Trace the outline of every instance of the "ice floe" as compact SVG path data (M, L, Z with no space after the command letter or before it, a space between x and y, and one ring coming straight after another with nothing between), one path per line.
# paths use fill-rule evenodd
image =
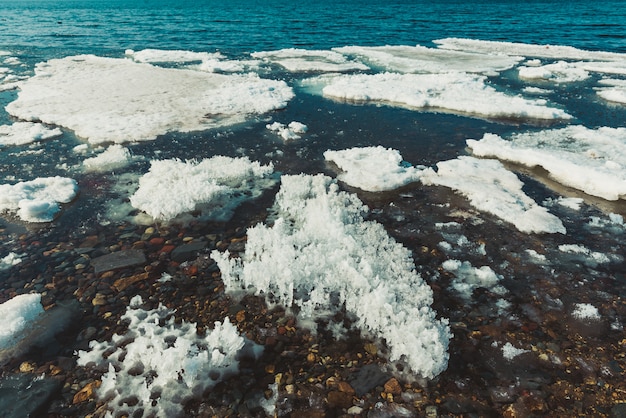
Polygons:
M242 122L251 115L256 115L285 107L293 95L292 89L283 81L261 79L256 74L236 75L224 75L183 69L163 68L143 63L136 63L128 59L107 58L90 55L81 55L52 60L36 65L35 76L21 82L18 98L5 108L11 115L24 120L37 120L66 127L75 131L77 135L93 143L113 142L118 143L153 139L158 135L174 131L185 132Z
M60 203L68 203L74 199L78 190L77 184L75 180L68 178L56 176L57 177L47 177L37 178L30 181L20 182L13 185L7 184L0 184L0 211L8 211L15 212L23 220L29 222L48 222L52 221L60 210Z
M525 194L522 189L523 184L516 175L508 170L499 162L495 160L484 160L466 156L462 156L456 159L437 163L437 171L430 168L423 171L421 178L422 183L429 185L442 185L453 189L466 196L474 207L482 211L490 213L507 222L512 224L520 231L530 233L566 233L565 228L560 220Z
M578 125L572 125L564 128L514 134L508 140L493 134L485 134L481 140L468 140L467 143L474 155L484 157L493 157L531 167L540 166L547 171L552 179L562 184L582 191L590 195L610 200L616 200L626 197L626 128L605 128L591 129Z
M207 60L224 58L224 56L220 53L197 52L184 50L173 50L145 49L140 51L136 51L128 48L125 52L126 56L137 62L150 63L190 63L194 62L198 63Z
M379 46L375 47L349 46L336 48L332 50L348 55L355 55L367 61L372 67L376 67L385 71L405 73L444 73L454 71L495 75L504 70L511 68L524 58L501 54L470 53L430 48L422 46L401 46Z
M49 128L39 123L25 122L16 122L10 125L0 125L0 146L7 145L25 145L36 141L50 139L62 135L62 131L58 128Z
M626 80L616 79L606 79L598 81L601 87L596 88L597 94L602 98L608 101L617 103L626 104Z
M528 119L551 120L572 118L564 110L549 106L544 99L528 99L503 93L488 85L485 77L466 73L424 74L411 74L382 73L373 75L367 74L345 75L333 77L319 77L318 81L325 84L322 91L326 97L349 101L382 103L431 111L445 111L486 118L505 119Z
M504 54L518 56L558 59L583 60L608 61L622 61L626 59L626 54L601 51L594 51L584 50L569 46L553 45L543 45L481 40L458 38L446 38L432 41L440 48L452 50L463 51L487 54Z
M325 50L310 50L295 48L281 49L283 50L255 52L251 54L252 57L280 65L288 71L296 73L301 72L345 72L361 70L369 70L368 66L360 62L348 60L345 56L337 52Z
M272 226L260 224L248 230L245 252L238 258L231 258L228 252L213 251L211 255L218 263L227 291L246 289L267 296L268 301L290 307L296 304L299 308L299 319L304 322L331 317L344 307L355 326L363 332L385 340L389 350L389 361L405 361L410 370L430 379L446 369L448 357L447 349L450 333L446 320L438 320L430 306L432 302L432 290L416 272L410 251L390 238L381 224L364 220L363 216L367 209L355 195L339 191L336 181L322 175L284 175L273 209L275 219Z
M575 64L562 61L561 61L541 66L522 66L518 68L519 77L528 80L544 80L559 83L576 82L585 80L590 77L589 72Z
M83 161L83 165L86 171L91 171L102 172L115 170L124 167L130 163L132 159L129 149L118 144L114 144L105 149L104 151L93 157L88 158Z
M489 266L482 266L479 268L472 266L470 262L451 259L445 261L442 265L443 269L451 273L455 276L451 283L451 287L465 299L471 299L473 291L480 287L487 289L494 293L502 295L506 293L506 289L499 284L502 277L494 272Z
M338 179L353 187L372 192L391 190L419 180L421 169L413 167L404 161L397 150L378 146L374 147L358 147L337 151L327 150L324 154L325 159L334 163L341 171L338 175Z
M243 201L260 195L263 189L272 186L277 181L271 176L274 166L251 162L247 157L237 158L217 156L199 161L161 160L152 160L149 172L143 175L139 181L139 189L129 198L132 206L145 212L155 219L166 221L188 212L199 210L212 218L224 220L230 218L233 209Z
M176 323L173 311L161 305L154 310L141 309L142 297L134 296L121 320L129 321L128 330L123 334L115 334L110 342L90 341L89 351L79 351L77 365L82 366L96 365L107 370L102 377L102 384L96 391L97 398L107 401L107 408L117 416L121 415L146 417L150 416L177 417L184 416L184 403L194 399L200 399L206 391L239 371L239 361L242 356L258 357L263 349L237 333L237 329L227 318L222 322L215 322L214 327L202 336L198 335L196 324L187 322ZM134 403L127 400L133 397L137 399Z

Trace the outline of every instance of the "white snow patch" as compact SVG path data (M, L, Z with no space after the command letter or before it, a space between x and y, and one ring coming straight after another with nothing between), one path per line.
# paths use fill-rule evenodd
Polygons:
M345 72L363 70L367 70L370 68L362 63L348 60L345 56L337 52L324 50L310 50L295 48L288 48L274 51L269 51L255 52L250 55L254 58L261 59L267 62L275 63L281 66L290 72Z
M5 145L25 145L36 141L50 139L62 135L62 131L58 128L49 128L39 123L25 122L16 122L10 125L0 125L0 146Z
M585 303L579 303L575 304L575 308L572 312L572 316L577 319L582 320L599 320L601 317L599 312L597 308L591 304Z
M334 163L341 171L337 178L353 187L372 192L391 190L419 180L421 170L403 161L399 151L381 146L371 147L359 147L338 151L327 150L324 154L325 159Z
M364 59L371 65L390 72L411 73L445 73L454 71L476 73L488 75L496 75L501 71L511 68L524 58L500 54L471 53L429 48L417 45L418 46L380 46L374 47L348 46L332 49L336 51L348 55L355 55Z
M91 171L102 172L115 170L124 167L130 163L132 159L129 149L118 144L110 145L107 149L94 157L88 158L83 161L83 165L86 171Z
M593 265L611 263L611 258L607 255L600 252L592 251L588 248L582 245L576 244L562 244L557 248L562 252L581 256L586 259L587 263Z
M210 212L210 216L219 219L228 219L232 214L232 210L244 200L256 197L266 188L276 183L270 175L273 173L273 166L250 161L247 157L237 158L216 156L198 162L194 161L184 162L176 159L152 161L150 169L139 181L139 189L129 198L132 206L145 212L155 219L166 221L184 213L199 209Z
M610 200L616 200L626 197L626 128L612 128L606 127L591 129L577 125L563 128L536 132L515 134L507 140L495 134L485 134L481 140L466 140L474 155L485 157L494 157L532 167L539 166L548 171L551 178L560 183L583 191L588 194Z
M5 184L0 184L0 211L16 211L17 215L23 220L29 222L50 222L60 210L60 203L67 203L73 200L76 195L78 189L76 181L72 179L58 176L54 177L37 178L33 180L24 182L20 182L13 185Z
M116 416L120 415L146 417L153 416L184 417L184 402L201 398L204 392L230 376L238 372L239 358L247 349L258 356L262 349L241 336L227 318L222 322L215 322L213 330L208 330L204 336L198 336L195 323L175 323L174 312L162 305L152 310L140 309L141 298L135 296L122 319L130 322L124 335L115 334L110 342L90 341L90 351L78 351L77 365L82 366L95 365L109 370L102 376L102 383L96 392L97 398L107 400L107 408ZM138 401L131 407L127 401L134 397Z
M385 340L389 349L389 361L404 360L411 371L430 379L445 370L448 358L447 347L451 335L446 320L438 320L430 306L432 302L432 291L416 271L410 252L391 238L380 224L362 219L367 209L355 195L339 191L336 181L322 175L285 175L273 209L276 217L272 227L262 224L249 229L245 252L240 258L231 258L229 253L212 252L211 256L217 261L227 290L249 289L267 297L268 301L288 307L295 305L300 307L299 315L301 322L332 316L344 307L358 329Z
M75 131L77 135L93 143L113 142L118 143L153 139L158 135L173 131L186 132L243 122L249 115L260 114L284 107L293 96L293 90L282 81L260 79L256 74L238 75L223 75L183 69L162 68L143 63L136 63L128 59L103 58L91 55L84 55L51 60L37 65L34 76L20 83L20 91L17 99L5 107L11 115L26 120L37 120L66 127Z
M435 111L442 110L488 118L539 119L545 120L560 119L571 119L570 115L560 109L548 106L544 99L526 99L522 97L505 94L486 84L486 77L464 73L414 74L380 73L372 75L368 74L346 75L318 78L319 82L328 83L322 90L324 96L342 100L362 102L374 102L419 109Z
M529 352L529 350L522 349L514 347L510 342L508 342L502 346L502 352L503 356L507 361L511 361L512 360L516 357L522 354Z
M522 190L523 184L515 174L509 171L499 162L495 160L484 160L466 156L462 156L456 159L437 163L437 172L430 168L423 171L421 182L427 185L442 185L456 190L469 199L471 204L477 209L493 214L501 219L514 225L518 230L528 233L566 233L565 228L560 220L530 198Z

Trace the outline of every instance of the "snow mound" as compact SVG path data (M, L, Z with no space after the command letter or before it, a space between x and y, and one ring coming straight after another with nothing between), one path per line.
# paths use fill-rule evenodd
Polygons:
M389 349L389 361L405 361L410 370L430 379L446 369L448 358L447 348L451 335L445 319L437 319L432 308L432 291L415 270L411 252L388 236L382 225L364 220L363 215L368 210L355 195L339 191L337 183L325 175L282 176L282 184L273 208L276 218L272 226L261 224L249 229L245 251L240 258L230 258L230 254L213 251L211 255L218 263L226 289L232 291L247 289L266 296L268 302L280 304L287 307L298 306L300 320L304 322L331 317L344 307L358 329L385 341Z
M139 188L130 198L131 205L158 220L166 221L174 218L181 214L199 209L205 212L211 212L210 216L219 219L229 219L234 208L244 200L256 197L265 189L275 184L275 180L272 176L273 166L250 161L247 157L237 158L216 156L202 161L158 160L152 161L149 172L142 176L139 181Z
M148 417L152 416L173 417L184 416L183 404L189 400L201 398L204 392L226 378L238 372L239 357L249 351L257 357L262 349L241 336L227 318L221 323L215 321L215 327L203 336L198 336L195 323L175 323L174 312L162 305L152 310L140 309L141 297L135 296L122 319L130 322L124 335L115 334L110 342L90 341L90 351L79 351L77 365L82 366L95 365L107 370L102 377L102 383L96 392L99 399L108 400L107 407L116 416Z
M509 171L497 160L483 160L467 156L462 156L456 159L437 163L437 172L430 168L423 171L421 179L422 183L428 185L439 185L452 188L468 198L471 204L479 210L490 213L507 222L512 223L520 232L533 233L566 233L565 228L560 220L525 194L522 189L523 184L515 174Z
M578 189L588 194L610 200L616 200L626 197L626 128L614 128L604 127L592 129L577 125L563 128L536 132L516 134L507 139L488 133L480 140L468 140L467 143L474 155L484 157L493 157L531 167L539 166L548 171L551 178L564 185Z
M223 75L183 69L163 68L144 63L137 63L127 59L104 58L91 55L84 55L56 59L37 64L34 76L21 82L18 98L6 107L11 115L24 120L37 120L66 127L75 131L77 135L93 143L113 142L119 143L154 139L158 135L173 131L186 132L200 130L242 122L250 115L260 114L284 107L293 96L293 91L285 82L261 79L256 74L238 75Z
M132 159L130 152L127 148L117 144L115 144L108 147L106 150L94 157L88 158L83 161L83 165L86 171L91 171L102 172L115 170L124 167L130 163Z
M324 154L325 159L334 163L342 172L338 175L338 179L352 186L368 191L377 191L392 190L412 182L419 180L421 170L403 162L401 155L397 150L387 149L381 146L375 147L359 147L338 151L327 150Z
M48 128L42 124L29 122L17 122L11 125L4 125L0 126L0 146L5 145L25 145L36 141L50 139L62 135L62 131L58 128Z
M67 203L73 200L76 195L78 189L76 181L72 179L57 176L53 177L38 178L32 181L20 182L14 185L4 184L0 184L0 211L16 211L18 216L23 220L29 222L49 222L53 220L56 215L60 210L60 203Z
M528 99L518 96L507 95L486 84L486 77L459 72L439 74L399 74L393 73L345 75L328 78L320 78L319 81L328 83L322 90L324 96L349 101L382 103L434 111L441 110L487 118L502 119L537 119L541 120L568 119L572 117L563 110L548 106L544 99Z

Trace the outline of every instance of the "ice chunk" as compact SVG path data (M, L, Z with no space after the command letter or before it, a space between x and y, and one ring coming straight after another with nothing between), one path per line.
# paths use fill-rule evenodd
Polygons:
M468 261L450 260L446 260L442 265L443 269L450 272L456 276L452 283L452 288L457 291L460 295L466 299L471 299L472 293L476 288L483 287L497 294L502 294L506 293L506 289L498 284L502 277L494 272L489 266L483 266L479 268L474 267Z
M60 210L59 203L67 203L74 199L78 190L76 181L72 179L57 176L55 177L38 178L32 181L20 182L14 185L4 184L0 184L0 211L17 211L17 215L27 222L50 222Z
M626 104L626 80L603 79L598 82L604 87L597 88L597 94L604 99L613 102L619 103Z
M125 59L104 58L91 55L81 55L52 60L36 65L35 76L21 82L18 98L7 106L7 110L11 115L26 120L36 120L67 127L92 143L112 142L117 143L154 139L158 135L174 131L187 132L242 122L250 114L260 114L284 107L293 96L293 90L283 81L261 79L254 74L242 75L222 75L182 69L162 68Z
M323 83L328 82L322 91L324 96L337 99L361 102L375 102L398 106L435 111L447 111L487 118L516 119L540 119L544 120L561 119L571 119L570 115L560 109L548 106L544 99L528 99L518 96L507 95L486 84L486 77L464 73L426 74L407 74L383 73L372 75L368 74L346 75L317 79Z
M107 400L107 408L116 415L145 417L153 416L174 417L184 416L184 402L194 399L200 399L205 392L221 381L238 372L239 357L254 344L240 335L227 317L223 322L215 322L213 329L200 336L194 323L176 324L173 311L161 305L152 311L140 308L141 298L134 297L122 318L130 323L125 334L114 336L111 342L90 341L90 351L79 351L77 364L82 367L91 364L107 367L108 371L102 377L102 384L96 392L98 398ZM129 405L130 398L135 398L137 402Z
M354 55L364 58L369 64L391 72L410 73L444 73L454 71L477 73L488 75L495 75L504 70L512 68L524 58L501 54L470 53L430 48L419 46L378 46L374 47L348 46L332 49L336 51L348 55Z
M392 190L412 182L419 180L421 170L403 162L401 155L397 150L387 149L381 146L375 147L359 147L338 151L327 150L324 154L325 159L334 163L342 172L338 175L338 179L352 186L368 191L377 191Z
M519 67L518 71L520 78L533 80L538 79L562 83L582 81L590 77L590 74L579 65L562 61L557 62L541 66L534 66L530 67L526 66Z
M428 169L423 172L421 180L426 185L442 185L456 190L468 198L471 204L478 209L492 214L507 222L511 223L520 231L530 233L565 233L566 231L560 219L548 212L546 208L540 206L524 193L522 189L523 184L515 174L509 171L499 162L495 160L483 160L467 156L462 156L456 159L437 163L438 172Z
M41 301L41 294L34 293L32 294L25 294L16 296L0 305L0 318L2 318L2 326L0 326L0 352L8 349L15 345L22 337L25 329L31 326L44 311Z
M244 200L256 197L266 188L275 184L275 179L271 177L273 166L250 161L247 157L237 158L217 156L197 162L192 161L186 162L178 160L153 160L149 172L139 179L139 189L129 198L132 206L145 212L155 219L167 221L181 214L199 209L207 209L213 212L211 216L219 218L229 218L233 209Z
M130 152L127 148L117 144L115 144L110 146L104 151L94 157L88 158L83 161L83 165L87 171L95 171L100 172L116 170L129 164L132 159Z
M0 271L8 269L13 266L19 264L22 260L20 256L17 253L11 252L2 258L0 258Z
M11 125L0 125L0 146L5 145L22 145L31 143L36 141L50 139L62 135L62 131L58 128L49 128L39 123L25 122L17 122Z
M254 58L261 59L268 62L272 62L284 67L287 71L294 72L344 72L360 70L367 70L370 68L362 63L354 61L350 61L343 55L337 52L324 50L308 50L296 48L281 49L283 50L255 52L250 55Z
M289 307L298 305L300 320L307 321L332 316L344 307L359 329L385 341L389 348L389 361L404 360L411 371L430 379L446 369L448 357L447 349L450 333L446 320L438 320L430 306L432 302L432 291L415 270L411 252L388 236L382 225L364 220L363 216L367 209L355 195L339 191L337 183L327 176L285 175L273 209L277 217L272 227L262 224L249 229L245 252L240 258L230 258L230 254L213 251L211 255L217 261L227 290L249 289L265 295L269 301Z
M610 200L617 200L626 196L626 128L607 128L590 129L576 125L564 128L512 135L508 140L493 134L485 134L481 140L468 140L467 143L474 155L485 157L494 157L532 167L539 166L548 171L551 178L562 184L581 190L588 194Z
M527 352L529 352L529 350L522 349L514 347L510 342L507 342L506 344L502 346L502 353L504 358L509 361L513 360L516 357Z
M300 134L307 133L308 127L301 122L293 121L287 125L277 122L271 124L267 124L266 128L270 130L278 133L285 141L299 139L301 138Z
M594 266L598 264L605 264L611 262L611 258L607 255L600 252L592 251L588 248L582 245L576 244L563 244L558 247L561 252L572 254L581 257L584 262L589 265Z
M135 51L131 49L127 49L124 54L136 62L149 63L180 63L201 62L206 60L224 58L224 56L220 53L197 52L182 50L172 50L146 49L139 51Z
M591 304L585 303L578 303L572 312L572 316L577 319L582 320L599 320L601 317L599 312L597 308Z

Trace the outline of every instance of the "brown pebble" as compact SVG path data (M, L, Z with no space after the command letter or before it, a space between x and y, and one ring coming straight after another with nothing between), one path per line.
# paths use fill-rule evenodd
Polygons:
M31 362L25 361L20 364L19 369L21 373L29 373L34 371L36 367L36 364Z
M92 300L92 305L95 306L99 306L104 305L107 303L107 299L106 296L100 293L97 293Z
M386 393L389 393L396 396L401 394L402 393L402 389L397 379L395 378L390 378L384 385L384 389Z
M332 391L328 393L327 398L328 406L331 408L348 408L353 405L352 395L348 393L344 392L336 391Z
M90 382L74 395L73 400L73 404L76 404L87 401L94 398L94 390L101 386L101 381L97 380L96 381Z
M113 287L119 292L124 290L128 287L135 283L145 280L149 277L149 272L145 272L139 274L128 277L126 277L119 279L114 282Z
M350 394L355 394L355 390L354 389L349 383L344 381L341 381L337 383L337 389L342 392Z

